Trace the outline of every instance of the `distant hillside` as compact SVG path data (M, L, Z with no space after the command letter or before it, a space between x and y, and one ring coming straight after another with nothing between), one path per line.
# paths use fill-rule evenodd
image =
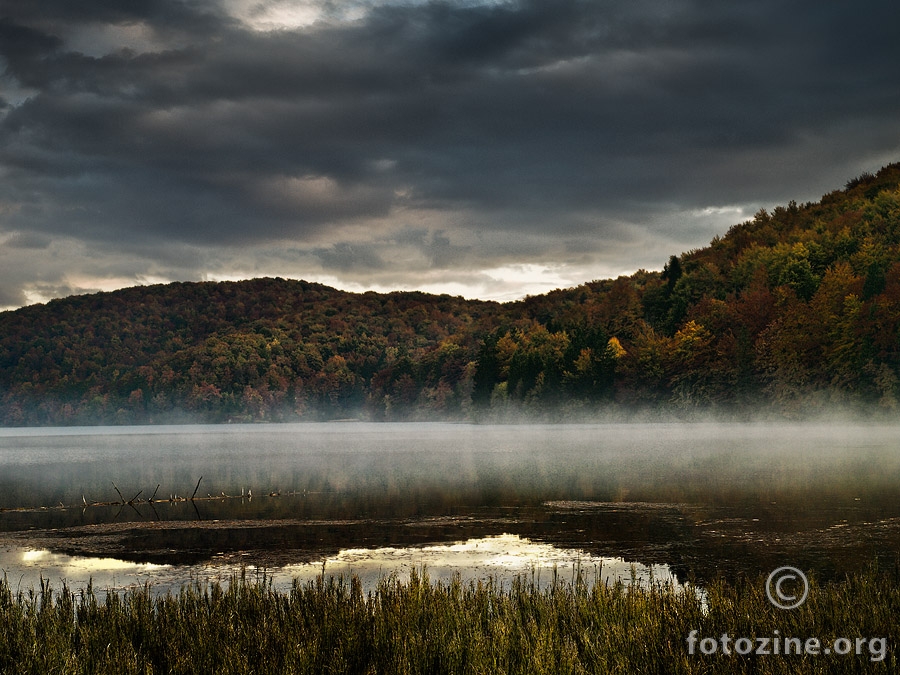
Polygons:
M177 283L71 297L0 314L0 423L7 425L321 419L362 415L372 419L475 418L519 410L567 416L606 410L742 410L752 406L794 416L835 404L869 410L896 410L900 388L900 163L858 177L815 203L783 205L734 227L706 247L671 257L661 273L647 271L503 304L419 293L353 294L306 282L275 279L214 283Z

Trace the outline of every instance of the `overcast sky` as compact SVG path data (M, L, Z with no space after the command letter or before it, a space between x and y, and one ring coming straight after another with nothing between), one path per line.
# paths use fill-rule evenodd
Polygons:
M900 15L894 2L652 0L562 1L203 0L1 0L0 10L0 153L0 309L66 295L164 281L278 276L314 280L350 290L418 289L505 300L663 265L669 255L702 246L763 207L815 200L857 175L900 159Z

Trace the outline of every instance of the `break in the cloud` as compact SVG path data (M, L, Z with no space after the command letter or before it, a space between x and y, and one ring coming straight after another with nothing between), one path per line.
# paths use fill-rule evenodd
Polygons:
M4 0L0 36L0 308L73 292L168 280L280 275L318 280L351 289L421 288L473 296L507 298L661 265L670 254L701 245L762 207L816 198L861 172L900 159L900 37L895 8L888 1L833 5L809 2L708 3L700 0L522 1L310 0L102 0L91 2Z

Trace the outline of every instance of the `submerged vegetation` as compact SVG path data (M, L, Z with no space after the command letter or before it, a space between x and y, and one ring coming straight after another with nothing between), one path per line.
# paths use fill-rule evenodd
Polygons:
M160 422L181 419L207 422L315 419L363 416L377 420L440 418L467 419L551 410L565 417L634 410L681 413L700 408L727 412L760 408L789 416L827 410L832 406L894 413L900 404L900 163L862 175L816 202L762 210L701 249L671 256L661 272L643 272L503 304L413 292L354 294L307 282L273 279L215 283L177 283L65 298L0 314L0 425Z
M13 593L7 581L0 581L0 673L455 673L826 673L895 672L900 628L894 618L900 610L898 574L871 569L836 583L818 585L813 578L808 602L793 611L776 610L766 599L764 578L713 582L702 595L668 586L589 585L582 579L541 590L524 579L504 588L492 582L435 584L415 572L407 584L389 577L367 596L357 579L321 579L280 594L263 580L236 579L229 585L190 586L175 595L155 596L149 587L99 600L92 589L77 594L64 589L56 593L46 584L36 591ZM692 632L701 639L742 638L819 638L824 646L844 637L854 645L847 654L757 654L756 640L752 655L691 652L687 641Z

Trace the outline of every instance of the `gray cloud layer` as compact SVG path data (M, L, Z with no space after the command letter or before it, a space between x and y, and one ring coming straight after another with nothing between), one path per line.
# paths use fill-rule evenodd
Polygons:
M522 263L570 269L563 278L658 265L668 253L699 245L761 205L816 198L859 172L895 160L900 149L900 37L894 4L883 2L831 6L810 2L713 3L700 0L583 2L575 1L353 3L354 17L327 2L307 3L319 22L258 31L232 2L5 0L0 33L0 240L0 304L18 305L44 288L74 289L151 279L220 277L271 272L354 284L413 286L454 279L471 294L483 294L484 271ZM258 14L276 6L274 1L246 5Z

